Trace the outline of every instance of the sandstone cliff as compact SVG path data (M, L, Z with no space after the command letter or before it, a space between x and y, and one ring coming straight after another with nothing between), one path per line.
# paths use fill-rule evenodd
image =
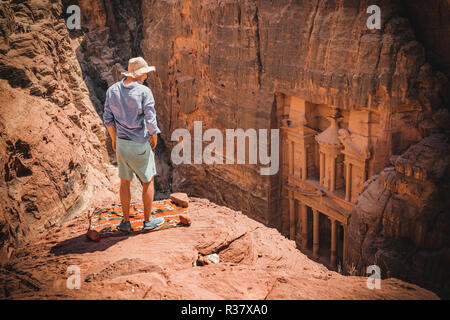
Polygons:
M357 201L349 226L349 236L347 240L350 259L348 263L358 267L363 273L367 265L378 264L387 277L393 276L418 283L426 287L431 287L446 297L450 291L446 270L443 266L448 266L450 262L450 215L449 187L450 165L450 140L448 135L437 134L429 136L410 148L402 155L392 159L394 167L387 168L366 183L365 189Z
M369 164L369 177L379 173L389 166L391 155L400 155L412 145L435 133L449 134L440 116L446 117L449 100L448 73L448 18L448 3L440 0L425 4L418 1L381 1L382 30L370 30L366 28L368 1L235 1L142 1L143 37L141 48L145 58L158 66L157 78L151 81L159 106L164 138L170 150L176 142L170 142L170 133L177 128L193 129L193 121L202 120L205 128L276 128L277 95L293 96L317 105L333 105L345 110L363 109L376 112L379 126L367 134L376 137L372 146L373 158ZM279 179L275 177L262 177L256 165L180 165L173 168L173 189L204 197L242 211L257 220L275 227L285 235L289 235L289 214L279 195L272 192ZM408 259L399 264L396 259L385 260L385 271L396 275L434 287L449 286L443 273L449 264L445 254L432 252L448 250L448 238L422 249L420 245L414 249L436 256L428 269L418 262L408 274L401 268ZM439 225L421 209L415 214L426 222L411 221L406 211L391 210L391 217L397 221L410 221L409 237L417 237L415 228L422 224L425 237L439 237L448 224ZM355 239L348 257L353 261L363 257L360 268L368 262L378 261L377 244L368 241L366 250L361 252L357 229L353 227L347 240ZM376 221L384 211L381 200L376 197L366 198L362 198ZM430 195L429 202L439 209L436 215L447 221L448 213L446 203ZM401 246L403 235L386 236L388 251ZM350 219L357 225L362 211L357 208ZM385 237L383 228L377 227L373 232L373 237ZM411 197L421 197L419 189L409 190ZM387 186L374 187L387 194ZM378 182L370 178L367 188ZM433 268L440 268L440 272L432 273ZM405 201L404 205L409 208L411 202Z
M368 0L294 1L235 0L179 1L159 0L129 1L107 0L51 1L33 0L29 1L3 1L0 5L0 148L5 151L0 154L0 231L1 259L9 258L17 246L103 201L113 201L117 185L114 156L100 119L106 87L117 81L130 56L143 55L158 71L147 80L157 102L158 119L162 132L157 152L159 178L155 181L158 196L163 197L171 191L183 191L238 210L266 225L274 226L286 237L289 233L289 217L281 208L281 195L272 192L279 178L261 176L258 165L173 165L168 157L172 148L171 134L177 127L192 130L194 121L203 120L203 128L277 128L277 114L282 107L276 103L280 95L296 97L318 106L333 105L345 111L363 109L375 113L374 158L369 165L370 175L349 221L349 259L361 272L367 263L381 262L388 276L396 276L447 292L444 271L448 265L448 204L445 200L447 169L419 180L389 167L392 155L403 155L392 160L397 169L405 157L411 167L427 172L435 159L445 159L448 111L448 41L444 41L448 23L448 12L448 1L435 1L423 11L419 1L381 0L382 30L366 30ZM69 32L65 26L65 8L71 4L78 4L82 11L82 29ZM420 150L430 150L430 160L421 166Z
M415 33L420 42L423 43L427 50L427 59L435 66L437 70L441 70L449 79L450 75L450 42L441 40L448 38L450 31L450 2L443 0L428 1L425 8L422 0L406 0L401 2L407 10L407 15L415 31Z
M3 1L0 6L3 37L0 41L0 147L2 151L0 155L0 208L0 243L2 260L10 256L14 247L47 230L60 221L90 206L93 195L99 198L108 194L108 178L104 128L92 105L75 53L76 43L70 38L63 19L59 18L63 6L52 1L8 2Z
M141 10L141 1L129 0L124 1L118 0L101 1L97 0L77 0L73 1L63 0L62 17L68 18L67 7L71 5L78 5L81 10L81 30L70 30L70 36L80 44L75 48L76 56L83 74L83 80L89 92L89 96L95 109L101 118L103 112L103 105L107 88L121 79L121 71L126 70L128 60L132 57L141 55L142 28L143 24ZM158 170L158 174L155 180L155 199L167 198L171 190L171 165L164 139L159 139L158 145L155 151ZM116 164L116 157L111 146L109 134L106 138L109 159L112 164ZM165 116L160 111L158 118L160 122ZM152 90L158 89L151 86ZM161 103L157 101L158 107Z
M170 148L175 144L170 141L170 133L177 128L192 129L194 120L202 120L205 128L271 128L276 94L280 93L301 98L313 103L334 105L344 109L352 109L359 106L371 109L404 110L388 125L387 120L381 124L381 130L399 131L400 136L395 151L385 147L386 141L380 136L376 150L380 153L379 162L373 164L373 172L380 172L388 163L392 153L404 151L409 145L422 139L424 135L419 131L418 122L430 116L431 112L445 106L447 80L444 74L434 71L427 62L425 48L416 39L403 7L398 1L383 1L381 5L383 24L382 30L367 30L366 26L368 1L305 1L300 3L286 0L273 2L261 1L146 1L142 2L143 38L141 48L145 58L158 66L157 79L152 79L150 86L154 88L161 118L162 136ZM280 217L272 217L269 206L270 178L262 177L255 165L200 166L180 165L173 169L173 188L187 191L242 210L247 214L259 220L276 226L286 232L287 223Z
M68 222L38 238L31 244L18 250L14 258L0 269L0 298L17 299L261 299L437 299L436 295L417 286L395 279L382 280L380 290L367 289L366 277L347 277L332 271L309 259L296 248L294 242L287 239L278 232L228 208L219 206L204 199L193 198L188 209L194 224L187 228L181 227L127 237L106 238L97 243L87 240L85 234L88 222L85 216ZM66 285L68 276L67 268L73 264L80 268L80 289L69 290ZM216 253L221 262L202 266L197 265L198 256Z
M113 199L117 196L118 184L117 169L110 165L110 159L115 160L101 118L103 104L96 95L103 99L106 85L102 85L102 74L111 82L113 75L110 70L85 57L89 52L94 51L106 61L111 51L104 43L92 44L82 30L70 34L66 26L66 8L60 1L37 1L15 2L3 1L0 5L0 22L2 34L0 41L0 149L0 194L0 261L5 261L10 257L15 247L22 245L36 236L92 207ZM133 186L133 193L138 195L140 186L136 182ZM118 52L122 58L132 52ZM101 21L101 17L93 15L93 19ZM102 41L109 40L103 36L109 32L103 32ZM128 50L129 46L123 46L121 50ZM103 6L98 9L104 11Z

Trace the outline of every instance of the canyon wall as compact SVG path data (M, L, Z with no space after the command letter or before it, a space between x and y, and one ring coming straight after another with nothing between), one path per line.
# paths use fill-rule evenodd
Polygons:
M3 1L0 5L0 148L0 195L0 262L6 261L16 248L56 225L89 210L94 206L118 200L118 180L115 155L101 119L105 93L108 86L117 81L129 58L140 54L140 44L142 25L139 1L59 1L33 0L29 1ZM170 191L170 164L163 140L160 140L156 150L159 175L156 179L156 199L167 197ZM79 5L81 14L81 29L68 29L66 23L73 13L66 10L71 5ZM132 184L132 194L135 200L140 200L140 186Z
M443 297L449 298L450 284L446 273L450 264L450 201L448 195L450 191L449 179L450 175L450 138L448 134L432 134L411 147L403 154L392 158L392 167L385 168L379 175L372 176L366 184L357 202L348 227L348 269L356 268L364 273L367 266L376 264L381 268L383 277L399 277L407 281L412 281L425 287L432 288Z
M101 119L103 112L103 106L105 99L105 94L108 87L122 78L121 72L127 69L128 59L141 55L142 28L141 1L129 0L125 1L117 0L63 0L63 15L66 19L71 15L67 13L67 8L71 5L76 5L80 8L81 18L81 30L70 30L70 36L80 43L76 50L76 55L83 74L83 79L89 91L90 98ZM169 196L171 188L171 165L164 139L159 139L158 145L155 150L158 174L155 178L155 199L163 199ZM116 166L117 162L115 153L112 149L109 135L106 136L106 144L110 162ZM154 76L150 72L148 82ZM162 114L159 119L163 118Z
M373 3L363 0L315 0L311 1L219 0L193 1L149 0L137 1L101 0L55 1L1 2L0 83L1 93L0 144L3 151L0 157L1 192L0 237L3 258L8 258L14 247L97 202L114 196L115 157L101 121L105 90L118 79L130 56L141 55L156 68L147 81L154 94L161 133L157 150L157 199L173 191L182 191L235 209L288 235L290 224L283 196L275 187L280 184L280 175L261 176L260 165L172 164L168 157L177 142L171 140L172 131L185 127L193 134L194 121L202 121L204 129L278 129L285 115L281 97L303 100L310 105L338 107L342 112L361 111L372 113L374 120L357 119L359 125L376 128L370 133L373 158L369 162L369 177L349 219L348 236L348 264L363 272L367 263L382 262L385 276L396 276L446 291L447 284L439 286L448 262L448 204L445 199L447 167L419 181L399 169L403 158L411 158L410 168L420 161L416 150L438 150L429 157L436 160L445 157L448 130L448 42L441 37L448 28L448 1L432 1L423 11L419 1L383 0L377 3L381 8L382 30L368 30L366 8ZM82 13L81 30L68 31L65 25L66 7L77 3ZM404 252L408 248L409 256L396 257L396 251ZM428 161L419 171L428 170ZM431 256L430 264L423 262ZM413 260L413 266L404 266Z
M398 207L383 208L384 202L367 194L368 190L382 184L384 197L388 193L395 199L408 188L411 197L418 197L419 189L412 186L393 190L389 185L379 182L387 172L392 172L391 156L403 154L411 146L434 134L449 134L444 123L448 116L448 41L440 41L448 35L447 6L446 1L434 1L425 7L417 1L377 1L381 9L382 30L368 30L367 25L369 1L235 1L146 1L142 1L143 38L141 46L143 56L157 68L156 76L149 83L155 94L163 139L171 150L177 142L171 140L171 133L178 128L187 128L193 136L194 121L203 121L203 128L232 129L253 129L279 128L283 106L279 104L279 97L294 97L318 106L336 106L343 112L360 111L371 112L372 120L357 119L353 126L367 125L372 158L369 162L368 175L362 196L363 209L358 199L349 220L348 237L347 267L364 275L367 264L378 260L383 266L383 276L399 276L434 288L447 286L443 272L448 264L448 238L442 235L449 223L436 224L436 220L448 221L448 204L431 191L424 199L433 210L405 200L404 205L415 212L413 219ZM181 164L173 167L172 189L203 197L244 212L250 217L277 228L285 235L289 235L289 210L285 210L287 200L274 187L280 183L280 176L261 176L258 165L203 165ZM406 276L403 267L409 260L377 258L381 253L407 248L399 244L419 236L416 228L422 228L423 233L439 239L424 246L417 241L410 244L418 254L409 256L419 260ZM385 251L379 251L374 238L361 236L359 229L366 208L375 208L368 211L376 226L369 231L385 240ZM405 220L413 227L402 233L400 225ZM426 254L435 256L426 267L422 262ZM378 222L386 219L401 222L395 226ZM446 143L431 139L429 143L438 145ZM441 185L425 179L427 185ZM426 214L438 208L432 216Z
M0 261L8 259L15 248L55 225L89 208L96 202L113 196L110 177L116 171L109 165L105 144L105 129L93 106L75 52L80 43L70 38L65 21L61 16L62 4L52 1L4 2L0 4L0 21L2 32L0 40L0 150Z
M157 67L156 78L150 79L157 103L163 138L171 150L176 142L170 141L171 133L178 128L188 128L192 133L193 121L202 120L205 128L231 129L268 128L277 127L274 123L275 95L280 94L297 97L316 104L334 105L344 110L363 108L382 114L393 113L392 119L382 119L377 144L374 148L378 161L372 164L372 173L378 173L388 164L391 154L399 154L428 134L420 130L433 111L445 106L446 75L435 71L427 61L425 48L416 38L405 9L399 1L381 1L382 30L368 30L366 26L368 1L287 1L142 1L143 29L142 51L145 58ZM281 213L270 209L271 188L274 178L261 176L258 165L175 165L172 188L210 199L243 211L251 217L272 225L287 233L287 224ZM392 131L396 133L396 143L389 142Z
M450 2L445 0L435 0L424 2L420 0L403 0L402 3L407 10L407 15L414 29L416 35L420 42L423 43L427 50L427 59L436 69L442 71L449 79L450 75L450 45L449 41L445 41L450 33Z

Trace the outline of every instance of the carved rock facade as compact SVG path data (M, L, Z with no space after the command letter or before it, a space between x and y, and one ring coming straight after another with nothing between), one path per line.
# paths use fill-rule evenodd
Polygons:
M305 250L326 264L349 270L355 254L350 248L349 241L355 230L348 227L352 219L358 219L359 212L354 208L366 185L375 182L371 178L390 166L390 157L401 154L411 146L433 133L446 132L435 113L449 104L447 76L433 67L448 64L442 53L430 61L410 22L429 26L422 17L437 16L445 3L430 6L421 14L417 9L417 2L387 1L381 2L382 30L368 30L366 26L368 1L211 1L142 1L143 29L142 51L145 58L158 67L151 84L158 102L163 137L170 150L177 142L170 141L171 133L178 128L186 128L193 132L194 121L202 120L204 128L233 129L280 129L280 171L271 177L260 176L259 165L174 165L172 189L203 197L242 211L251 217L275 227ZM446 47L429 38L427 45L433 48ZM445 30L449 25L443 19L432 22ZM381 210L377 199L373 197L371 206Z
M77 1L31 1L31 8L22 2L2 3L0 57L0 72L3 99L24 105L42 103L43 108L31 108L33 117L41 119L41 126L24 140L17 138L26 130L27 122L15 127L12 110L2 111L0 122L0 142L6 151L0 158L2 205L0 220L3 248L12 248L12 242L20 243L59 221L64 210L77 209L82 201L75 196L92 185L102 189L109 182L103 173L106 158L105 133L95 112L101 113L104 91L118 76L132 55L142 54L158 70L148 79L157 103L158 119L162 130L160 146L174 147L171 135L176 128L194 129L194 121L202 120L204 128L233 129L280 129L280 171L273 176L261 176L259 165L179 165L172 168L166 152L159 155L162 180L157 188L206 198L244 212L249 216L276 228L324 264L362 272L368 263L381 263L386 277L393 274L435 288L448 290L443 273L448 265L447 208L445 197L447 170L433 175L434 162L445 158L443 151L433 153L434 145L445 146L443 135L448 135L448 53L448 46L427 35L437 28L448 29L448 19L435 19L448 4L444 1L429 6L423 13L417 9L419 1L381 1L382 30L368 30L366 26L368 1L289 1L242 0L228 1L155 1L81 0ZM65 28L62 11L68 4L78 4L83 10L83 30L69 34ZM429 150L433 161L420 165L419 153L412 145ZM397 256L392 252L402 252L404 239L415 251L409 257ZM59 148L65 153L60 157L48 157L46 151ZM424 34L417 34L410 22L423 26ZM18 34L16 20L26 26ZM29 224L36 228L33 232L21 230ZM36 201L47 196L48 202ZM93 155L86 160L81 154Z

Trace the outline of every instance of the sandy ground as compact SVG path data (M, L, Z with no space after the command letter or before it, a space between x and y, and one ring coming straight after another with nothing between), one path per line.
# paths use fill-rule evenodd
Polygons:
M0 267L0 297L11 299L438 299L435 294L419 287L396 279L382 280L380 290L369 290L366 284L367 278L345 276L332 271L313 261L295 248L294 242L287 239L274 229L268 228L240 213L199 198L191 198L189 210L193 223L190 227L181 227L132 236L105 238L98 242L89 241L85 235L88 225L87 217L80 217L65 223L16 251L9 263ZM205 254L218 253L221 263L199 266L196 262L199 254ZM76 265L80 272L80 289L68 289L67 282L77 285L73 274L67 273L68 267Z

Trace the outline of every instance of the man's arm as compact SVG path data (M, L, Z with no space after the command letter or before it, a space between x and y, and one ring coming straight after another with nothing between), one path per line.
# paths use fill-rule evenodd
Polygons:
M116 151L116 129L114 121L114 116L110 108L110 104L109 100L110 96L110 91L109 88L106 94L103 117L104 123L108 131L112 141L112 146L114 151Z
M149 140L148 140L153 150L154 148L155 150L157 143L157 134L156 134L152 136L150 136Z
M112 142L112 146L114 151L116 151L116 128L114 124L109 126L108 125L107 129L111 138Z
M157 134L160 133L160 129L158 128L156 114L155 106L155 102L152 94L150 88L144 97L143 104L144 120L148 130L150 134L149 142L153 150L156 146L157 142Z

